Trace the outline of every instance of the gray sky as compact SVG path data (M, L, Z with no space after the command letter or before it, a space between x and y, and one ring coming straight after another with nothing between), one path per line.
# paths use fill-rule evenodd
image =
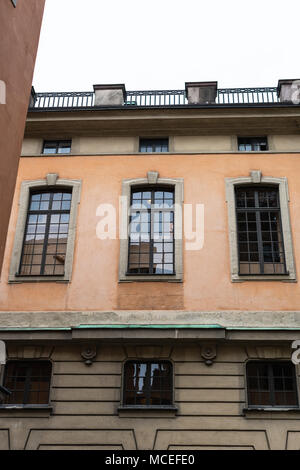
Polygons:
M278 79L300 79L299 41L300 0L161 0L47 0L33 84L37 92L48 91L90 91L94 84L125 83L127 90L168 89L183 89L186 81L218 80L218 87L276 86Z

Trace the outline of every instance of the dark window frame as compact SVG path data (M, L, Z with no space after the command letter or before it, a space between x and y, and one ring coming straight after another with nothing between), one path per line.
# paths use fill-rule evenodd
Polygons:
M128 241L128 249L127 270L126 275L129 276L172 276L176 275L175 266L175 206L174 208L175 200L175 190L174 186L164 185L143 185L141 186L135 186L131 188L130 198L129 227L131 227L132 218L132 214L137 212L150 214L150 240L149 263L149 272L142 272L144 271L136 272L131 270L130 265L130 254L136 254L131 252L131 233L129 230ZM167 243L172 243L173 247L172 249L173 261L172 263L156 263L164 265L169 264L173 264L173 271L165 273L157 272L159 273L153 272L154 258L154 252L153 247L155 240L153 236L154 214L159 212L166 213L172 213L173 215L173 226L172 239ZM173 204L171 208L154 208L154 198L155 192L173 192ZM132 208L133 200L133 194L140 192L151 192L151 207L146 209L147 208L136 209ZM163 259L166 251L162 251Z
M3 383L10 392L10 394L5 398L4 405L17 405L35 407L46 407L50 405L50 398L52 379L53 369L53 365L51 360L47 359L22 359L20 360L8 360L5 366L4 372ZM47 365L49 370L47 375L41 375L37 377L49 379L45 381L48 385L47 390L38 390L48 394L47 401L43 401L40 403L31 403L27 401L29 401L30 393L35 391L32 387L33 382L32 378L36 377L33 372L35 368L41 367L42 363L43 364ZM24 389L17 389L19 388L11 389L8 381L9 378L13 379L16 384L16 378L21 376L15 373L15 375L8 376L9 367L14 365L18 367L22 367L27 366L25 378L24 383ZM23 392L23 397L22 401L14 401L14 391Z
M264 275L277 276L288 275L286 267L285 247L284 244L282 223L280 201L279 187L276 185L249 184L251 185L236 185L234 190L235 200L236 223L238 251L239 276L266 276ZM240 243L248 244L249 247L251 243L249 236L247 238L248 241L240 241L239 237L241 233L239 227L239 223L243 223L239 219L239 213L255 213L256 219L254 222L256 225L256 229L258 249L258 262L252 262L252 264L259 264L260 268L260 272L253 273L249 272L241 273L241 263L251 265L251 261L248 257L248 261L241 262L241 256ZM274 212L278 214L279 226L279 233L282 239L273 241L272 236L273 231L270 231L271 235L271 241L264 241L262 233L269 232L262 230L261 212L270 213ZM276 191L278 204L277 207L261 207L259 203L259 191L274 192ZM254 191L254 195L255 207L238 207L238 191ZM273 269L275 265L283 266L283 272L264 272L264 264L273 264ZM263 261L266 254L263 248L265 243L269 243L271 246L272 261ZM282 246L282 250L276 253L273 249L273 244L275 243ZM283 257L283 262L274 262L275 254ZM248 233L252 232L248 230L249 220L246 218L247 231L242 233ZM249 256L253 254L248 247ZM272 223L269 217L269 224Z
M72 153L71 152L72 140L70 139L68 140L45 140L43 141L42 154L47 155L68 154ZM47 148L48 144L50 149L51 148L55 148L55 152L45 152L45 151L48 147ZM59 152L60 149L64 149L65 148L70 150L66 151Z
M237 138L238 140L238 151L245 152L249 151L247 152L261 151L261 152L270 150L269 149L268 142L268 137L266 136L250 137L243 137L241 136ZM251 149L241 148L243 146L251 146ZM260 147L265 146L265 149ZM260 148L255 148L255 147L259 147Z
M168 137L164 138L146 138L140 137L139 140L139 152L142 153L160 153L169 152L169 139ZM150 151L142 149L146 147L151 147ZM168 148L165 150L161 150L165 147Z
M132 359L125 361L123 365L122 378L122 408L149 409L153 408L166 409L171 409L175 408L174 401L174 365L172 361L168 359L142 359ZM153 405L149 403L151 399L151 388L146 388L146 404L130 404L126 403L126 392L129 392L131 390L126 390L126 368L128 364L147 364L146 374L145 378L146 386L148 387L151 379L151 364L168 364L170 368L170 386L167 390L170 393L170 403L161 405L155 404ZM160 389L160 392L167 391L163 389Z
M285 360L281 360L271 359L269 360L248 360L245 367L246 389L247 402L247 406L249 409L272 408L288 408L299 409L299 396L297 375L296 371L296 367L291 361ZM289 367L292 372L291 376L282 376L285 378L292 379L293 383L293 391L297 404L276 404L275 393L280 391L275 388L273 367L279 365L285 365ZM269 404L255 404L251 403L250 395L251 391L258 393L266 392L267 391L261 388L255 389L251 389L249 383L251 378L255 376L249 376L248 370L249 366L253 366L254 365L267 366L268 372L267 376L269 383ZM258 374L255 377L267 377ZM285 393L286 389L282 392Z
M25 225L24 230L21 254L18 272L16 273L16 277L61 277L63 278L65 274L65 269L63 273L52 273L54 274L45 273L47 250L50 230L51 216L69 214L68 230L67 235L66 249L67 251L67 247L69 235L69 230L71 210L73 192L72 188L65 187L53 188L50 187L46 189L35 189L30 192ZM21 273L22 265L28 266L29 264L23 262L23 258L25 255L24 251L27 232L27 228L29 224L29 220L31 215L46 215L46 227L44 236L43 249L41 254L42 258L40 266L40 272L37 274L31 274ZM32 196L46 193L50 193L50 197L49 208L46 210L30 210L30 206L32 201ZM59 193L71 195L70 204L70 209L51 210L50 205L53 201L54 195ZM65 267L66 253L64 253L65 258L64 261L64 269ZM33 260L34 254L31 254ZM54 254L59 255L59 252ZM30 266L34 265L32 262ZM56 225L60 226L60 223Z

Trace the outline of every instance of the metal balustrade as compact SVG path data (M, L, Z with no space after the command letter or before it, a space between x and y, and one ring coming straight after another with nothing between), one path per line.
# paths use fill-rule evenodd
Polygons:
M94 108L95 98L94 92L49 92L45 93L36 93L32 96L29 110L38 110L47 109L51 110L58 109ZM214 103L210 103L207 105L244 105L267 104L273 104L280 103L277 87L266 87L262 88L232 88L218 89L216 99ZM150 91L127 91L125 100L123 104L124 108L135 107L174 107L187 106L188 102L185 90L154 90Z

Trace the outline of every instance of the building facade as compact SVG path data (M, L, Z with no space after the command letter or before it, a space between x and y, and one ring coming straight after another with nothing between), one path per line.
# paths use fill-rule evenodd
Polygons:
M11 394L3 394L0 409L0 446L4 449L300 449L299 369L296 340L300 340L300 293L297 271L300 250L299 199L300 151L298 81L280 80L277 87L254 89L218 89L216 82L186 83L186 90L146 92L129 92L124 85L95 85L92 93L37 93L29 109L0 284L0 339L6 343L7 361L2 370L2 384Z
M0 198L1 204L0 209L1 213L0 236L0 271L2 265L8 226L15 186L28 106L36 56L44 8L45 0L2 0L0 6L0 130Z

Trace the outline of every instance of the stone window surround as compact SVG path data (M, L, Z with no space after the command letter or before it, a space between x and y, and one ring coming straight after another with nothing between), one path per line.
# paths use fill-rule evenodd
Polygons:
M250 177L225 178L226 192L226 200L228 208L229 241L230 247L231 277L231 282L256 281L276 281L297 282L295 265L294 260L292 237L289 210L289 195L287 177L278 178L274 177L263 177L260 170L250 171ZM241 275L239 273L239 261L237 237L237 228L235 202L235 187L249 184L274 185L278 187L279 192L281 217L283 237L285 255L286 267L288 274L282 275Z
M119 282L152 281L183 282L183 216L182 211L178 210L178 207L183 207L183 178L159 178L158 172L148 172L147 178L125 179L122 183L122 197L126 197L127 205L122 201L120 208L120 225L122 236L120 238L120 250L119 273ZM175 203L175 211L174 215L175 225L174 256L175 254L175 274L169 275L127 275L128 259L128 232L130 211L131 189L136 186L146 186L150 184L153 185L168 185L174 187Z
M80 203L81 187L81 180L62 179L58 177L58 174L48 174L44 180L40 180L22 181L19 200L19 210L16 228L8 281L11 283L30 282L70 282L72 273L74 249L76 232L78 204ZM31 190L46 189L47 187L51 188L72 188L72 197L67 247L65 265L65 274L62 276L21 276L17 275L19 268L23 246L24 233L26 226L27 217L30 194Z

